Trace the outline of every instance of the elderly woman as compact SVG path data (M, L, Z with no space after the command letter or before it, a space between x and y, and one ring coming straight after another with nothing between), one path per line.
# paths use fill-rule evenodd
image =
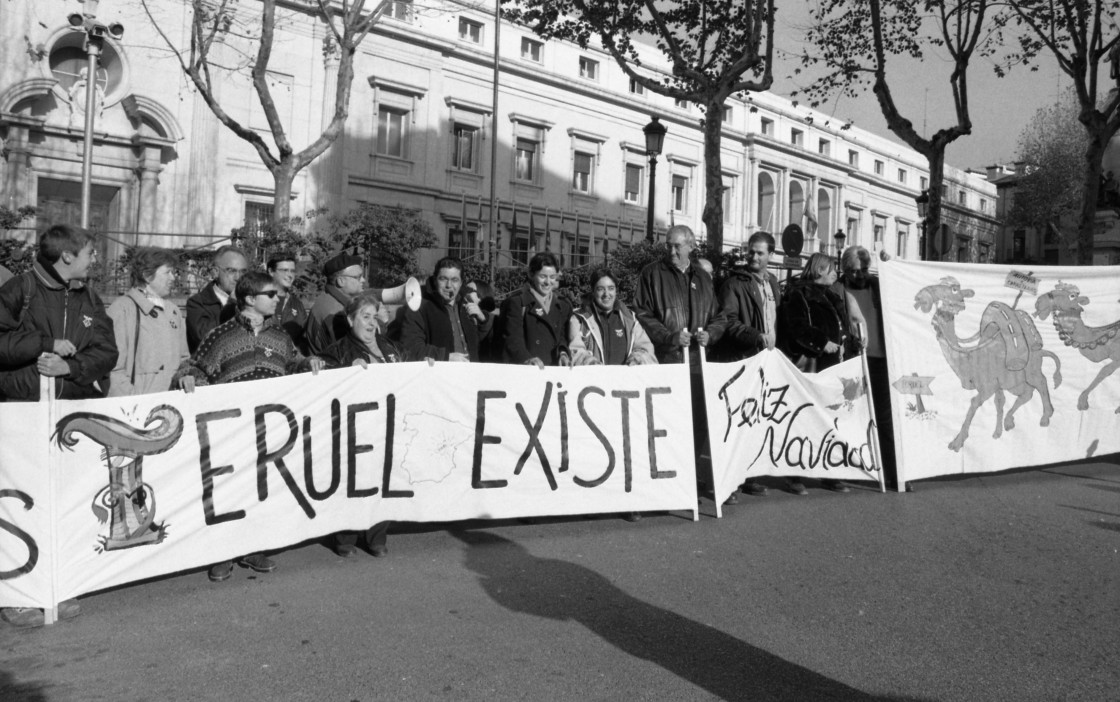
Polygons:
M176 303L167 300L177 276L178 258L169 250L156 248L138 248L133 253L130 270L132 288L109 306L107 314L112 319L116 345L119 352L116 365L111 372L109 396L126 396L166 391L170 389L172 379L182 363L189 358L185 321Z
M571 303L555 294L559 286L559 263L553 254L546 252L534 255L529 264L528 281L522 289L506 298L501 307L501 317L504 326L503 343L503 358L506 363L534 365L541 369L546 366L569 365L570 361L567 346L567 324L572 311Z
M568 345L573 365L640 365L657 363L653 344L633 313L618 297L618 280L610 270L603 268L595 271L592 276L592 288L584 305L571 316L568 326Z
M792 282L785 292L778 316L778 332L779 346L803 371L816 372L840 363L843 359L845 344L850 336L850 320L861 320L856 302L847 295L842 296L830 288L838 277L837 260L819 251L810 257L800 277ZM850 488L843 482L836 480L821 480L824 487L839 492L849 492ZM790 491L799 495L808 494L800 480L792 479L788 481Z
M344 311L350 327L348 334L325 349L320 355L330 369L358 365L365 368L372 364L401 362L411 360L403 347L395 343L382 334L381 327L383 305L375 292L367 291L356 296L349 301ZM374 557L387 556L387 534L391 522L380 522L364 532L367 547ZM359 532L349 531L335 534L335 552L339 557L348 558L355 554Z

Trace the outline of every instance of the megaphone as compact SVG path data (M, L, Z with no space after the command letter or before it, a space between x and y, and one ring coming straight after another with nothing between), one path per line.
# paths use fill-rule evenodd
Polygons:
M393 288L385 288L380 290L382 303L392 305L407 305L410 310L415 311L419 309L421 301L421 288L420 284L414 277L410 277L404 284Z

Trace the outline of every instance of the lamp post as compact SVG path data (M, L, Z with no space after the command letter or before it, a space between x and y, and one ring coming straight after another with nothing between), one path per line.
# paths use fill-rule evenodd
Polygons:
M86 74L84 133L81 196L81 215L80 226L87 230L90 225L91 175L92 167L94 117L96 106L97 78L97 69L106 35L118 39L123 36L124 26L115 22L107 26L95 20L100 0L81 0L84 10L80 13L73 13L68 16L68 21L73 31L82 31L85 35L84 48L87 57Z
M920 260L929 260L927 245L927 234L926 230L929 199L928 190L924 190L915 198L921 229L919 252Z
M659 122L658 117L652 115L652 121L643 128L650 169L648 187L647 229L646 234L647 241L653 242L655 195L655 175L657 158L662 152L665 134L667 133L667 128Z
M846 235L842 229L838 229L833 236L835 247L835 252L837 260L837 266L841 265L841 258L846 238Z

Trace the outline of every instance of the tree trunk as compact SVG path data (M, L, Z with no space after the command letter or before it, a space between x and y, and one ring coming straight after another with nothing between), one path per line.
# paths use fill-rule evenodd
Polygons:
M721 94L706 103L704 125L705 186L706 195L702 218L706 228L706 239L712 250L722 251L723 241L723 184L721 158L722 110L726 96ZM719 265L719 261L713 261L714 265Z
M943 260L946 252L941 242L941 231L942 187L944 180L944 170L945 144L939 143L926 150L926 154L929 171L929 181L927 213L924 227L926 241L925 250L920 253L923 259L933 261ZM934 253L936 248L938 253Z
M294 178L298 170L292 162L294 158L290 156L272 171L274 179L274 201L272 222L274 226L281 226L287 224L290 219L291 195Z
M1093 265L1094 242L1096 227L1096 215L1099 197L1100 179L1103 168L1102 161L1109 139L1103 137L1098 133L1089 135L1085 153L1085 182L1078 225L1077 244L1077 265Z

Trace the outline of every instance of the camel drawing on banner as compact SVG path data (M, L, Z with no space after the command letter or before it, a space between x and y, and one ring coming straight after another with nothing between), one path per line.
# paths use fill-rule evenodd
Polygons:
M1055 354L1042 348L1042 339L1029 314L1001 302L991 302L984 310L977 333L967 338L958 337L955 325L956 316L965 309L965 300L974 296L974 291L962 288L954 277L945 277L937 284L924 287L915 295L915 308L927 313L933 311L932 326L944 356L966 390L976 390L959 433L949 444L950 450L959 451L968 437L970 424L977 410L990 398L994 398L996 413L995 439L1014 427L1014 413L1038 392L1041 398L1043 410L1040 426L1048 427L1053 410L1046 377L1042 371L1042 362L1047 357L1054 361L1053 383L1056 389L1062 381L1060 360ZM1004 417L1005 392L1016 396L1016 400Z
M1102 327L1089 327L1082 321L1083 308L1091 301L1088 297L1081 296L1079 289L1075 285L1059 282L1052 291L1036 298L1035 313L1042 321L1052 314L1054 326L1065 345L1075 348L1086 358L1095 363L1108 361L1089 385L1079 396L1077 406L1082 411L1089 409L1088 397L1090 393L1120 366L1120 320ZM1120 406L1114 411L1120 415Z
M183 419L178 410L169 405L160 405L151 410L144 422L143 428L137 428L115 418L90 412L76 412L62 418L57 424L54 438L60 448L72 450L79 440L77 435L85 435L102 447L101 455L109 472L108 485L102 488L94 498L91 508L100 523L110 522L109 535L99 537L101 550L108 551L162 542L167 534L166 524L154 524L156 512L155 493L151 486L143 481L143 458L170 450L178 442L183 430Z

